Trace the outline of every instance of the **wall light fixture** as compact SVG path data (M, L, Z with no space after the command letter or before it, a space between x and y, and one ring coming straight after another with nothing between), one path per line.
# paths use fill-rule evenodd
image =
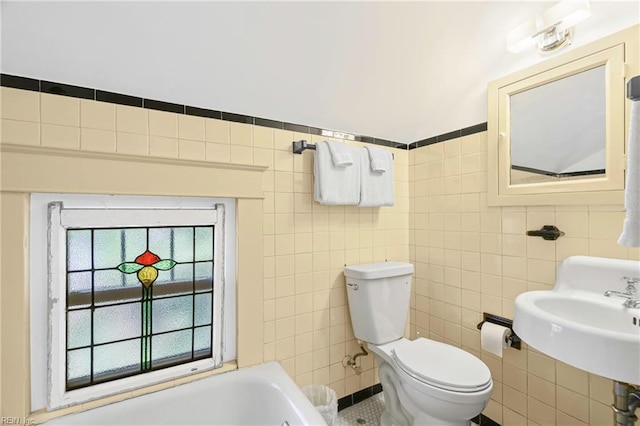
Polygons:
M539 52L549 52L571 43L573 32L572 27L590 17L591 13L589 0L563 0L532 19L512 29L507 36L507 51L517 53L537 44Z

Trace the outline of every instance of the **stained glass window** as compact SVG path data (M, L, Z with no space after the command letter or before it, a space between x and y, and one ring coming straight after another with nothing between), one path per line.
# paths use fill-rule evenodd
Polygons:
M200 226L123 227L111 228L66 228L66 389L71 390L201 359L212 357L212 330L214 319L214 284L215 225Z

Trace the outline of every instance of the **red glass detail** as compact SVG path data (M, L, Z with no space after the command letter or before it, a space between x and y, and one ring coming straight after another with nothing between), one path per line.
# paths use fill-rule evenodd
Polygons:
M152 265L157 262L161 260L157 255L147 250L142 255L138 256L135 260L136 263L147 266Z

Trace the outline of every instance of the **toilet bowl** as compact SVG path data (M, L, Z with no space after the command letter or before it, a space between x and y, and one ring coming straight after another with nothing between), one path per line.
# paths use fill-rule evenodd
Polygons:
M488 402L493 388L490 371L480 359L457 347L423 338L411 341L403 337L409 308L413 265L399 262L382 262L345 267L345 274L349 307L355 338L368 343L368 347L376 356L379 378L384 391L385 409L381 419L381 426L393 425L397 426L414 425L462 426L470 424L470 420L480 414Z
M386 414L381 421L381 425L469 425L471 419L479 414L488 403L493 387L489 369L483 362L474 356L458 348L432 340L421 338L411 341L403 338L383 345L368 345L369 349L376 355L381 383L385 392Z

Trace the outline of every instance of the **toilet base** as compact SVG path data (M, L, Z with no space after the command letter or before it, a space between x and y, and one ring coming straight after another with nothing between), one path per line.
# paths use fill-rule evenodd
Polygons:
M384 390L385 410L382 415L380 421L380 426L422 426L427 425L450 426L470 426L472 422L466 419L457 419L454 421L448 420L430 415L423 411L425 407L418 407L412 399L408 395L400 382L396 373L392 366L376 353L376 360L379 367L378 372L380 381ZM451 412L447 412L444 416L448 418ZM478 407L480 412L482 407Z
M395 413L397 420L394 420L394 414L391 409L386 408L388 403L386 390L384 394L385 398L385 409L382 414L380 420L380 426L423 426L427 425L450 426L470 426L474 424L470 420L466 420L458 422L448 422L442 419L440 419L421 413L415 418L410 417L411 420L402 416L399 416Z

